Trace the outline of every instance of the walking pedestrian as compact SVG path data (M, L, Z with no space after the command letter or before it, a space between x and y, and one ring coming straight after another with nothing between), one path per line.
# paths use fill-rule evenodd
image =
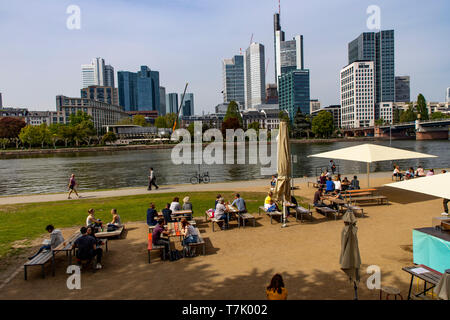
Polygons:
M148 190L152 190L152 185L155 186L156 189L159 189L158 185L157 187L155 180L156 182L156 176L153 169L154 168L150 168L149 177L149 181Z
M80 197L77 192L76 187L77 184L75 179L75 175L73 173L70 178L68 187L69 189L68 199L71 199L71 195L73 191L77 196L79 199Z

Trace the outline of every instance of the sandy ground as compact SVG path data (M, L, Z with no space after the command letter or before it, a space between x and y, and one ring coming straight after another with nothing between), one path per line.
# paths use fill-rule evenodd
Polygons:
M160 260L158 253L152 253L152 264L147 263L147 229L144 222L128 223L126 238L110 241L109 250L104 256L104 269L96 272L86 271L82 273L81 290L70 290L66 288L67 273L67 262L63 254L57 257L55 278L51 276L50 265L46 266L47 278L41 279L39 267L29 269L29 281L23 280L23 272L19 264L16 276L0 290L0 299L227 299L265 299L265 288L274 273L282 273L290 299L353 299L353 289L339 266L340 238L343 222L314 213L315 222L296 223L293 218L287 228L282 229L279 223L270 224L268 216L258 216L255 229L250 225L244 229L238 229L235 221L231 222L232 229L226 231L216 230L213 234L210 223L197 223L206 242L206 255L172 262ZM412 228L431 226L432 217L439 216L442 211L442 200L420 194L380 187L380 194L388 195L391 205L365 206L366 218L358 218L359 245L362 259L361 282L358 296L362 299L378 299L378 291L366 289L366 268L370 265L379 265L382 273L382 285L393 285L399 288L406 298L410 277L401 268L412 264ZM300 183L296 195L312 199L315 189L307 187L305 183ZM371 185L379 186L392 180L385 177L371 177ZM254 186L242 186L239 190L263 191L267 188ZM73 233L72 229L63 231L66 237ZM361 183L365 183L362 176Z

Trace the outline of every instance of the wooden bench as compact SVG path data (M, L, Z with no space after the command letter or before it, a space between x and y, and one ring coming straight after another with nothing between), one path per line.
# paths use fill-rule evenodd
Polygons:
M378 195L374 196L369 196L357 197L351 200L354 202L375 202L378 204L389 204L388 198L385 196Z
M124 226L122 226L117 229L117 230L109 232L106 231L102 232L95 233L95 237L101 239L105 239L117 237L120 237L125 229Z
M362 217L364 218L365 216L364 217L364 212L363 208L359 207L360 206L353 205L349 203L347 204L346 204L343 206L350 210L354 213L356 212L360 212Z
M278 217L282 218L282 212L278 211L271 212L267 212L264 206L260 206L258 209L258 214L261 215L261 210L267 214L270 218L270 221L272 225L272 221L273 217Z
M24 279L27 280L27 268L31 266L41 266L42 274L42 278L45 278L45 272L44 267L46 263L51 261L52 265L52 273L53 277L55 275L54 256L53 252L50 250L46 250L48 251L43 251L31 260L26 262L24 265Z
M326 217L329 214L333 214L335 218L336 221L337 219L338 214L339 214L337 210L332 209L328 207L315 207L317 212L322 214Z
M256 219L252 214L246 213L236 213L236 216L238 220L238 228L240 228L241 222L242 221L243 228L245 228L245 225L246 221L251 220L253 220L253 227L257 226L256 225Z
M205 249L206 245L205 242L202 237L200 233L197 228L198 234L198 241L195 243L188 243L189 250L190 252L191 248L202 247L202 252L204 256L205 254Z
M348 194L346 193L342 194L344 198L351 198L365 196L370 196L373 194L370 192L357 192L359 193L354 193Z
M309 217L309 220L313 221L313 217L310 205L308 209L307 209L301 206L298 206L294 209L297 211L295 212L300 214L300 219L302 223L303 221L303 216L305 215ZM296 221L297 219L297 214L296 216Z
M165 247L162 245L154 245L152 241L152 233L149 233L148 236L148 262L150 265L151 261L151 254L150 256L151 251L156 250L162 250L163 254L163 259L164 261L166 256Z
M70 238L66 240L55 248L53 250L53 255L55 255L60 252L65 252L68 259L68 265L72 265L72 257L75 253L75 249L74 245L76 240L82 236L82 234L78 231L76 231Z

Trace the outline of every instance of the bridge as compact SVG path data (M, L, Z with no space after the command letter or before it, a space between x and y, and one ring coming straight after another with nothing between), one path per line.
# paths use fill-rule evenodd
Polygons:
M413 122L409 122L389 125L385 125L366 127L341 129L345 137L355 136L369 136L390 138L390 136L394 138L401 138L414 137L418 140L424 140L449 139L449 134L450 118L448 119L442 119L421 121L417 120Z

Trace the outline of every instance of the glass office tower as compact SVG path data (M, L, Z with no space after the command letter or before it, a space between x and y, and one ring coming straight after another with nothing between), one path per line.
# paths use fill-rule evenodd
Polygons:
M310 74L308 69L300 70L296 69L280 76L278 80L279 84L278 92L279 106L280 110L287 110L287 111L292 122L299 108L303 114L310 114Z
M241 55L236 55L231 59L224 59L222 64L223 68L223 99L224 103L228 103L234 101L240 104L243 108L245 104L245 87L244 64L244 57Z

